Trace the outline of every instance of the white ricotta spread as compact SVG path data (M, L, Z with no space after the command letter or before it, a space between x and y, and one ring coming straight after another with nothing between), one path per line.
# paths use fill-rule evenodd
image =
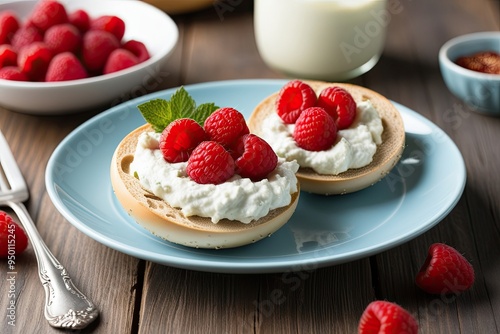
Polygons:
M267 215L271 210L289 205L291 201L291 195L297 191L297 180L295 174L300 166L294 161L289 162L279 158L277 167L267 178L257 182L253 182L249 179L235 175L229 180L219 185L207 184L198 184L187 176L186 169L187 163L169 163L165 161L159 148L159 133L145 132L139 136L138 143L130 169L130 173L138 177L142 186L168 203L172 207L180 209L186 217L195 215L203 217L208 217L215 223L224 218L239 221L246 224L263 217Z
M295 124L284 124L277 113L273 113L266 118L262 123L261 135L272 147L279 157L285 158L288 161L296 160L301 167L309 167L319 174L336 175L341 173L349 169L360 168L369 164L372 160L378 145L382 143L382 135L383 129L382 120L370 101L357 102L357 115L352 125L347 129L338 131L337 141L330 149L321 151L309 151L298 147L292 136Z

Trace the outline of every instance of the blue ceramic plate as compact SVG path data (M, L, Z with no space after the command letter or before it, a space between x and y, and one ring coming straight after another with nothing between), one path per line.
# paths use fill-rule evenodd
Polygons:
M464 189L466 172L462 156L452 140L438 127L417 113L395 102L404 120L406 131L406 147L400 161L387 177L370 188L352 194L328 197L302 193L296 211L288 223L270 237L251 245L232 249L215 250L193 249L167 242L152 235L129 217L115 198L110 182L109 168L112 155L119 142L131 131L145 122L135 106L153 98L169 98L175 88L128 101L94 117L77 128L60 143L49 160L46 172L46 188L55 206L68 221L85 234L107 246L135 257L174 267L213 272L238 273L257 273L307 270L341 263L373 255L406 242L426 231L443 219L457 203ZM234 107L248 117L257 103L283 86L284 80L235 80L191 85L185 87L198 103L214 101L217 105Z

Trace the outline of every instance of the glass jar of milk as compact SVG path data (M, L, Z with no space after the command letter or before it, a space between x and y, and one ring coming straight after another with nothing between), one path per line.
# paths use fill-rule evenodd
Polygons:
M254 0L254 23L257 46L260 54L267 65L289 76L300 78L333 81L341 81L356 77L370 70L377 62L383 50L386 28L390 20L390 15L386 9L387 0Z

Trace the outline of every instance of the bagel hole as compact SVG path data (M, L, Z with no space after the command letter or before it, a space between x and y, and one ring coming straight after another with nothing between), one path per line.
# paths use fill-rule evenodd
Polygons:
M156 209L157 207L156 203L150 199L145 200L147 201L148 207L152 209Z
M130 169L130 165L133 161L134 160L134 156L132 155L125 155L121 161L121 168L124 173L129 174Z

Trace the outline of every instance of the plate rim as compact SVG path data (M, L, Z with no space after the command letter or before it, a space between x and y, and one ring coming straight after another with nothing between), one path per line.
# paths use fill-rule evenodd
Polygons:
M209 272L230 273L275 273L300 270L312 267L316 268L340 264L353 261L380 253L405 243L424 233L436 225L452 211L462 196L466 183L466 166L462 155L454 141L439 127L427 118L413 110L397 102L390 100L400 112L408 113L413 117L428 125L433 129L441 131L457 159L456 163L458 169L454 172L460 177L461 182L453 189L455 193L450 202L440 210L436 212L427 224L422 224L402 235L349 252L344 252L340 258L329 255L318 257L314 256L290 261L277 260L265 262L253 259L245 259L241 262L228 262L220 260L212 260L208 261L191 257L179 257L169 254L161 254L140 248L133 245L126 245L96 231L79 220L62 202L55 189L57 184L52 174L57 157L62 154L63 147L89 125L99 121L120 110L144 101L173 93L179 86L148 94L128 101L113 107L88 119L73 130L59 143L52 153L48 161L45 172L46 190L53 204L59 212L66 220L80 231L92 239L108 247L137 258L161 264L179 268ZM290 80L284 79L236 79L207 82L183 85L186 90L195 89L216 88L228 85L239 85L243 86L252 85L282 85ZM294 256L290 254L285 257Z

